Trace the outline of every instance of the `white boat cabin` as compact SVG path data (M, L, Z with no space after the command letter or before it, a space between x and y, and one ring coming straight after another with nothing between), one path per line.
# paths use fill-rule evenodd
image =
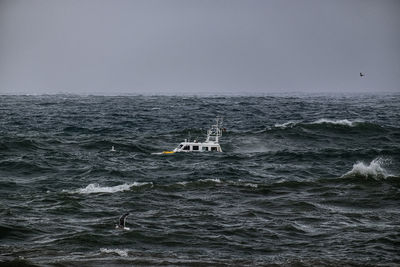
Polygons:
M219 139L222 135L222 133L223 129L221 127L222 123L222 119L218 118L216 120L216 124L211 127L212 128L207 131L207 137L205 141L203 142L199 142L195 140L193 141L189 141L185 139L186 140L178 145L180 146L176 147L173 151L166 151L162 153L188 152L202 152L209 151L222 152L222 150L219 143Z
M178 147L173 150L175 152L192 152L207 151L211 151L222 152L222 150L219 144L218 143L210 142L198 142L196 141L190 142L186 140L184 142L180 143Z

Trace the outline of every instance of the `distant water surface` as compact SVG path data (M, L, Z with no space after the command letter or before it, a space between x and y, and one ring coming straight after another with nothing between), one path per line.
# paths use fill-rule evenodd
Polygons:
M117 97L56 95L52 96L0 96L0 261L8 264L48 266L117 266L121 265L220 266L288 265L293 266L400 266L400 95L220 97L128 96ZM227 130L221 139L222 153L182 153L170 155L158 155L162 151L172 149L186 138L202 140L216 116L222 116ZM118 219L125 211L131 211L127 224L130 230L114 229ZM113 145L117 152L109 151Z

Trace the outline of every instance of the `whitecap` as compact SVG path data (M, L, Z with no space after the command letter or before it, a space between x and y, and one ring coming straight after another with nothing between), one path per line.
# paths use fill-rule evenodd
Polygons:
M153 185L153 183L149 183L143 182L144 183L137 182L133 182L135 183L129 184L125 183L120 185L107 187L108 186L100 186L100 185L96 183L90 184L84 188L79 189L72 191L67 191L65 192L76 193L86 194L97 193L112 193L131 190L129 189L132 187L137 187L145 185Z
M126 250L118 249L113 249L101 248L100 251L102 253L113 253L117 254L122 257L127 257L128 255L128 250L124 249Z
M221 183L221 180L217 178L210 178L206 179L201 179L198 181L203 182L208 182Z
M240 179L236 182L231 183L236 186L241 186L253 188L258 188L258 184L254 183L247 182L242 180L243 179Z
M276 123L274 126L274 127L279 128L286 129L284 128L289 128L289 127L291 128L298 124L300 122L292 121L287 121L289 122L281 123L282 124Z
M364 121L359 119L352 120L344 119L340 119L334 120L336 119L330 119L322 118L311 122L297 121L291 121L291 120L284 123L276 123L273 127L285 129L286 128L291 128L299 124L313 125L316 124L326 124L341 125L345 126L354 127L361 123L365 122Z
M380 179L384 179L391 175L386 171L383 167L384 164L390 162L388 159L380 158L376 158L369 163L371 164L367 164L363 162L358 162L354 164L352 170L351 170L343 175L342 177L359 177L372 178L377 180Z
M244 186L254 188L258 188L258 185L257 184L249 183L244 183Z
M347 126L352 127L357 126L357 124L364 122L361 120L356 120L352 121L347 119L338 120L328 119L322 118L310 123L311 124L330 124Z
M209 178L205 179L200 179L196 181L185 181L177 182L176 184L183 186L189 185L193 183L211 183L209 182L216 183L222 183L222 181L220 179L216 178Z

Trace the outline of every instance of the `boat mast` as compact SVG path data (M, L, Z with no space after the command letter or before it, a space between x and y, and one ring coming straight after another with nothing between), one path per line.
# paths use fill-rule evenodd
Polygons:
M222 131L221 127L222 123L222 118L218 117L216 119L216 124L212 125L211 130L210 128L207 132L207 137L205 142L212 142L219 143L219 137L223 136L222 135Z

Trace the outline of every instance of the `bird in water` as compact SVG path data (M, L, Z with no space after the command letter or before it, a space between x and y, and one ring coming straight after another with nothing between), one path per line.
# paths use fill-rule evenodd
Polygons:
M113 152L115 152L116 151L113 145L110 151Z
M129 214L129 212L128 212L124 214L119 218L119 221L117 225L116 223L116 228L119 229L127 230L131 229L125 226L126 224L126 219Z
M365 76L361 71L360 73L360 77L364 77Z

